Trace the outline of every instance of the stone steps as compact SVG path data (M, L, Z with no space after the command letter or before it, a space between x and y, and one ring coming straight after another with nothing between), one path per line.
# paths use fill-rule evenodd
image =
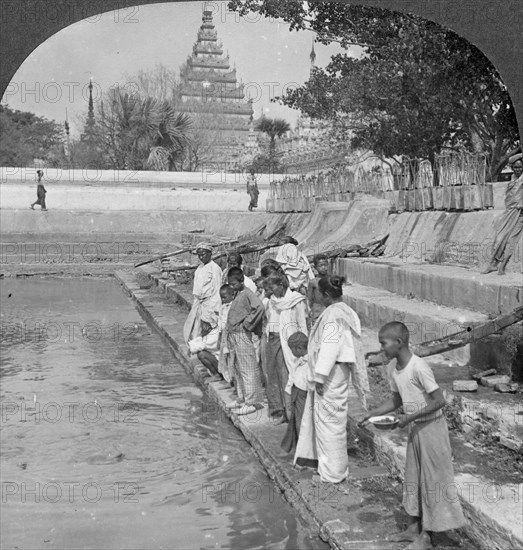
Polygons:
M335 267L336 272L346 277L348 281L375 288L382 289L406 297L413 297L449 307L466 309L494 316L509 312L523 303L523 276L519 273L510 273L502 277L495 273L481 275L476 271L456 266L438 265L423 263L403 262L397 258L374 259L357 259L346 258L337 260Z
M488 319L486 315L474 311L462 310L437 305L433 303L403 297L385 290L356 284L344 286L344 297L348 304L357 312L363 326L377 331L385 324L392 321L401 321L407 325L411 334L411 342L415 344L438 338L457 332L477 323L484 322ZM468 346L448 353L449 357L453 357L456 361L464 363L470 359L470 350Z

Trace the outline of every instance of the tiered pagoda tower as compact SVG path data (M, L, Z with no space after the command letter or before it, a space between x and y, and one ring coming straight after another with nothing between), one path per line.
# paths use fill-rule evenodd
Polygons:
M232 167L237 163L239 151L249 140L249 132L253 114L252 101L246 100L243 85L237 81L236 67L231 68L229 55L224 53L222 42L218 39L217 32L213 23L212 11L204 11L202 21L192 53L188 58L180 73L182 102L180 110L192 116L194 125L203 131L208 131L213 142L207 162L228 162Z

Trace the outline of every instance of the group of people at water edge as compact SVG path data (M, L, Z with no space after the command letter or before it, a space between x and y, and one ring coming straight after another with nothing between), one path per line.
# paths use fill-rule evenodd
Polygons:
M362 407L362 425L374 416L384 415L403 407L403 414L397 416L397 427L409 426L409 433L403 502L410 523L404 532L391 535L391 540L408 543L408 550L432 548L429 532L439 532L462 527L466 522L458 499L439 498L434 488L455 482L447 424L442 413L445 399L428 364L409 350L409 331L403 323L393 321L380 328L379 339L383 350L390 362L387 368L392 397L373 410L368 411L367 398L370 391L362 340L362 331L358 314L345 303L343 296L344 278L329 273L329 261L325 255L315 255L313 262L316 274L292 237L286 237L274 257L262 257L254 281L244 273L241 254L230 252L224 271L212 259L213 246L203 242L196 246L200 264L195 273L193 290L194 302L184 328L184 337L191 353L195 353L214 379L227 381L234 388L237 398L226 406L238 415L248 415L265 408L273 424L288 424L281 446L291 456L296 467L313 469L313 483L332 483L345 492L350 474L347 450L347 427L349 399L357 399ZM356 393L350 398L351 383Z

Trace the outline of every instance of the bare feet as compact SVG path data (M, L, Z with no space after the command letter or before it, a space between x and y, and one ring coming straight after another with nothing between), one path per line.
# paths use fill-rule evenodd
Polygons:
M238 416L247 415L256 412L257 408L253 405L249 405L245 404L239 408L233 410Z
M480 272L480 274L487 274L493 272L497 270L497 266L493 264L490 264L487 268Z
M237 400L236 401L232 401L226 404L225 407L227 409L236 409L242 407L245 403Z
M506 273L506 268L508 261L509 260L506 260L501 263L500 264L498 268L498 275L505 275Z
M414 541L405 548L405 550L430 550L434 548L431 541L430 537L426 531L422 531Z
M388 537L387 536L387 540L393 542L413 542L419 537L419 533L417 524L413 524L413 526L409 526L405 531L393 534Z

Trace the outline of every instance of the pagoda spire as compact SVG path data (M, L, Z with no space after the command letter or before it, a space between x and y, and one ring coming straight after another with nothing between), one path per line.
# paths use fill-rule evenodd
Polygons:
M70 158L70 127L68 119L68 111L66 107L65 112L65 119L64 126L66 137L65 152L68 159Z
M86 141L91 144L95 142L95 117L94 112L93 89L93 82L91 76L89 86L89 93L88 112L86 122L84 128L84 132L82 136L82 141Z
M312 43L312 48L310 54L310 60L311 64L310 69L310 73L312 76L313 69L315 68L316 54L314 46L315 42L315 38L313 38Z

